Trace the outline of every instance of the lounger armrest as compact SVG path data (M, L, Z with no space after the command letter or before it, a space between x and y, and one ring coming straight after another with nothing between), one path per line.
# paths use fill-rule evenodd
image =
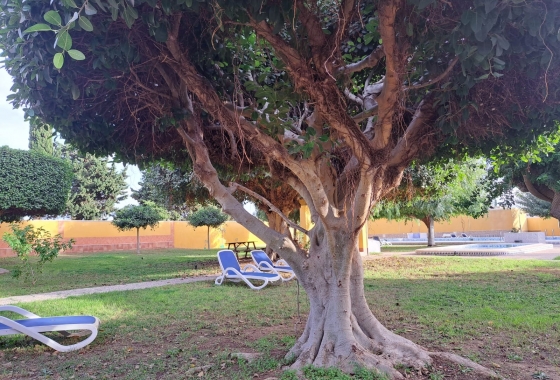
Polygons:
M276 263L275 265L278 266L285 266L289 267L288 263L283 259L279 259Z
M255 265L251 264L248 264L242 269L244 272L248 270L246 269L253 269L254 272L261 272Z
M16 306L8 305L2 305L4 306L0 306L0 311L4 311L13 312L19 314L28 318L31 319L41 318L41 317L26 310Z
M233 271L236 275L241 276L243 275L235 268L233 267L228 267L224 269L223 272L226 276L229 271Z
M260 263L258 269L261 270L263 269L268 270L272 270L275 268L268 263L269 262L264 261Z

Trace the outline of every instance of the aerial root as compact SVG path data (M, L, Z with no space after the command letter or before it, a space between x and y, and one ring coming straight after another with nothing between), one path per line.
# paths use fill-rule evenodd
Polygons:
M495 379L502 379L502 377L497 374L493 371L483 366L468 359L452 353L444 352L430 352L430 357L437 357L442 358L463 366L472 368L476 372L487 377Z

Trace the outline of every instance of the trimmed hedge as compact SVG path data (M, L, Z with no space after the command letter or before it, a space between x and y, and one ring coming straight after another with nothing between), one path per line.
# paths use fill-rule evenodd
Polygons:
M73 175L71 166L64 160L33 151L16 150L4 146L0 148L0 222L15 221L25 216L41 216L49 214L56 215L64 211L72 183Z

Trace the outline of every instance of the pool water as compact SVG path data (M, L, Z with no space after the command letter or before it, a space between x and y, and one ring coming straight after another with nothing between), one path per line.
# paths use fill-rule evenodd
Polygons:
M489 256L504 255L525 254L553 248L553 244L544 244L540 243L536 244L532 244L528 243L524 244L502 244L470 244L454 246L438 247L434 247L418 249L414 252L417 254L424 255L463 256Z

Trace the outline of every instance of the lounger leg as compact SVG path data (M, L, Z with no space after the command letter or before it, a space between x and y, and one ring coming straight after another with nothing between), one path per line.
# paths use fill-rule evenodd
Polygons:
M89 326L76 326L78 330L87 330L91 332L91 334L88 338L81 342L68 346L64 346L38 332L24 326L10 319L0 316L0 323L1 323L13 329L31 337L47 345L57 351L62 352L67 352L77 350L87 345L93 341L96 337L98 332L97 328Z

